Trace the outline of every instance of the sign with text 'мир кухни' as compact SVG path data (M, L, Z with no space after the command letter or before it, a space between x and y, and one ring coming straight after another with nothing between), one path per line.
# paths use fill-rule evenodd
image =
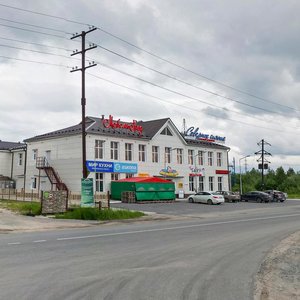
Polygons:
M87 160L86 163L87 168L89 172L106 173L129 173L133 174L138 173L138 167L137 163L131 163L115 162L99 161Z

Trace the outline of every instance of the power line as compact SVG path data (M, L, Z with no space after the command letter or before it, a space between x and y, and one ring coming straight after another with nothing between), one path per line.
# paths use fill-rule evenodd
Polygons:
M72 50L60 47L59 47L48 45L37 43L31 42L20 40L3 37L0 37L0 39L10 41L21 43L34 45L39 46L50 48L61 50L67 51L68 52L72 52Z
M134 75L130 74L126 72L113 67L109 66L106 64L99 62L97 62L101 65L112 70L127 76L138 80L151 85L167 91L180 96L183 97L199 102L203 103L209 106L216 107L221 109L225 109L223 107L213 104L210 103L195 97L189 96L180 92L164 87L157 84L141 78ZM238 112L231 110L227 109L227 111L230 111L236 113L240 115L242 115L245 113ZM299 128L294 128L297 129Z
M72 34L61 30L60 30L48 27L41 26L39 25L35 25L27 23L17 21L9 20L11 19L1 18L0 16L0 20L1 20L17 24L19 24L33 27L38 28L49 30L62 33L70 35Z
M274 111L262 108L254 105L248 104L239 100L226 96L220 94L209 90L207 89L202 88L173 76L157 70L150 67L141 63L131 59L116 52L104 47L99 45L100 44L96 44L98 47L106 51L122 58L133 63L164 76L171 79L184 84L200 90L218 97L220 97L230 101L238 103L242 105L272 113L282 115L281 113Z
M49 62L36 61L32 60L24 59L9 57L1 55L0 54L0 58L2 58L6 59L19 61L23 62L34 63L45 65L55 66L60 67L62 67L70 69L72 68L69 66L64 65L60 64L48 63Z
M235 91L257 99L261 101L267 102L299 112L297 109L289 106L283 105L277 102L272 101L258 96L248 92L229 85L208 77L178 64L173 62L158 55L150 51L136 45L98 26L97 25L97 29L102 32L133 47L154 57L158 59L183 70L199 77L220 85ZM85 25L90 26L91 24L80 22L62 17L48 14L35 11L21 8L4 4L0 4L0 6L21 11L34 14L48 17L57 19L76 24Z
M168 101L159 97L152 95L136 89L121 84L99 76L90 73L86 73L89 75L96 78L114 85L117 86L133 91L160 101L169 104L177 106L183 108L185 108L194 112L196 111L200 112L204 112L202 110L198 110L193 107L194 108L180 104ZM267 130L286 133L292 134L295 134L295 132L291 132L267 127L260 126L237 120L232 119L226 116L224 118L235 123L239 123L247 126L254 127ZM205 112L205 113L214 117L218 119L220 119L218 116L210 112Z

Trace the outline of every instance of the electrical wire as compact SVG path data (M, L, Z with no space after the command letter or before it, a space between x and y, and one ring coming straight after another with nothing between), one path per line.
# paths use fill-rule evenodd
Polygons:
M99 26L96 26L98 30L104 33L137 49L149 55L167 63L199 77L217 84L235 91L257 99L261 101L267 102L299 112L299 110L290 106L284 105L258 96L248 92L229 85L208 77L178 64L173 62L158 55L150 51L136 45L104 29ZM3 4L0 3L0 6L16 10L34 14L48 17L57 19L76 24L82 25L91 26L91 24L80 22L62 17L48 14L35 11L21 8L14 6Z

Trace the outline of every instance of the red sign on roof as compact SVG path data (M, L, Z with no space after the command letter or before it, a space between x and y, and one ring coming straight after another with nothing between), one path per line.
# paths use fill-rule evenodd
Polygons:
M129 123L121 122L120 119L116 120L113 120L113 116L111 114L108 119L104 119L102 122L103 126L106 128L118 128L130 130L130 131L139 133L141 135L143 131L143 127L139 125L138 125L136 120L133 120L132 123Z

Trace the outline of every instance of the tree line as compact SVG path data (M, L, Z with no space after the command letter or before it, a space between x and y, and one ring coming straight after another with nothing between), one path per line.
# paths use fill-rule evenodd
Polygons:
M246 192L256 190L271 190L269 189L279 190L289 194L289 195L296 194L300 194L300 172L295 172L293 168L289 168L286 172L282 167L278 167L275 171L270 169L265 172L264 179L264 184L262 187L262 178L261 171L253 168L252 170L246 173L241 175L242 181L242 187L243 193ZM232 191L240 191L240 174L232 174Z

